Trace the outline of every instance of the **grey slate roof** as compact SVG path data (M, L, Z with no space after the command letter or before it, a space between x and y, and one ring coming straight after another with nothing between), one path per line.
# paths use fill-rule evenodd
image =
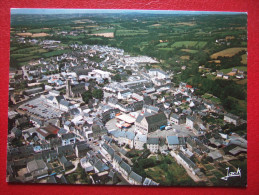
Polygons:
M158 145L159 143L159 138L148 138L147 140L147 144L154 144Z
M169 145L179 145L179 141L177 136L167 136L166 138Z
M178 155L187 163L190 167L195 168L197 167L195 163L193 162L186 156L180 151Z
M133 171L132 170L129 176L129 177L139 183L142 183L142 177Z
M115 161L120 164L122 160L122 158L118 155L115 153L114 156L114 161Z
M64 140L69 139L75 138L75 134L73 133L66 133L68 134L63 134L62 137L63 140L66 139Z
M120 167L125 170L128 174L131 172L131 168L127 163L122 160L121 164L120 162Z

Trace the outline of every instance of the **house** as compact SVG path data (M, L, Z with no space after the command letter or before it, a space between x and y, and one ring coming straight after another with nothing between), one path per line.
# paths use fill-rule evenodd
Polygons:
M109 170L109 167L105 164L99 159L93 164L93 165L95 173L98 173L103 172Z
M107 184L116 184L118 181L118 177L116 172L112 170L111 169L108 175L108 176L111 180L111 182L110 183L108 182Z
M65 156L63 156L59 158L60 163L63 167L65 171L66 170L73 169L74 167L74 166L71 161L68 161Z
M151 132L155 131L161 127L162 126L167 125L167 120L166 115L162 112L155 114L151 114L147 113L138 115L138 116L135 123L135 130L143 134L147 134Z
M161 137L160 139L159 137L159 150L160 152L164 152L168 150L168 145L166 143L166 139Z
M135 136L134 141L134 145L135 149L139 150L143 150L144 149L144 145L147 141L147 135L143 135L139 133Z
M61 100L59 106L60 104L60 110L67 112L70 110L73 105L69 102L66 100L63 99Z
M186 126L190 128L191 129L195 128L194 127L195 121L196 119L192 116L187 116L186 119Z
M90 127L90 131L91 130L93 134L93 138L95 139L99 138L107 133L107 130L104 125L98 122L94 122L94 124Z
M73 156L74 154L74 150L72 146L73 145L64 145L66 146L61 146L57 148L57 152L59 156L62 156L63 155L67 157L68 156Z
M178 163L180 160L180 163L189 168L190 171L195 175L197 171L197 165L186 156L180 151L179 151L178 155L176 156L178 156L177 160L179 160Z
M50 124L48 126L40 128L37 129L36 132L38 136L41 140L50 140L48 139L53 138L57 137L57 132L58 134L59 128L57 126Z
M229 75L223 75L223 79L229 79Z
M62 140L62 146L73 144L76 142L76 137L74 133L66 133L68 134L64 134L61 136Z
M122 161L122 159L119 155L115 153L114 156L112 164L114 169L119 170L121 161Z
M157 107L149 105L143 105L143 107L142 112L145 113L156 114L160 112L161 111L159 107Z
M144 182L143 180L143 185L146 186L158 186L159 184L148 178L145 178Z
M30 121L34 126L40 128L38 127L43 126L44 122L44 120L40 118L32 116L30 116Z
M73 125L75 124L69 121L66 121L64 124L64 129L68 130L69 132L71 129L71 127L75 126Z
M151 153L157 153L159 148L159 138L147 138L147 149L149 149Z
M171 122L177 125L184 124L186 121L186 117L185 119L184 115L180 115L175 113L173 113L170 118Z
M48 175L48 168L46 164L43 160L33 160L27 163L27 169L28 173L29 173L34 177L32 178L39 179L49 176Z
M17 127L21 127L27 125L29 123L29 119L26 117L21 117L15 120L15 126Z
M216 77L222 78L224 74L223 72L217 72L217 76Z
M180 145L179 141L178 136L167 136L166 139L167 145L168 143L168 148L174 150L180 147Z
M75 151L77 158L80 158L86 155L86 154L89 150L89 146L85 143L86 144L80 144L76 145L75 150Z
M53 106L54 107L58 108L59 110L60 106L60 102L61 100L65 100L64 96L60 95L61 96L48 96L47 99L47 103Z
M159 69L150 69L148 73L151 77L154 77L160 79L165 79L169 78L169 75L168 75L163 71Z
M142 179L143 181L142 177L133 171L132 170L129 176L129 183L133 185L142 185Z
M122 143L127 145L132 149L134 145L134 141L135 133L134 133L130 131L126 131L122 136L120 139L122 140Z
M238 125L240 124L240 118L237 116L229 113L225 113L227 114L224 114L224 121L229 122L227 123L232 123L237 126Z
M22 135L22 131L19 129L15 127L11 129L11 134L13 137L20 138Z
M131 171L131 167L124 161L122 160L119 166L119 172L121 172L124 177L128 179L129 175Z
M127 99L131 97L132 93L130 90L122 90L124 91L119 91L118 94L118 99Z
M221 153L217 151L213 151L211 152L207 155L213 159L213 161L218 161L223 160L223 157Z

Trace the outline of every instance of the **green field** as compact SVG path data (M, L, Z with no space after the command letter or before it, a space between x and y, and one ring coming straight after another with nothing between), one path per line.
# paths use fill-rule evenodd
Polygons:
M43 54L44 57L50 57L54 56L61 55L70 51L71 50L56 50L58 51L54 51L46 53Z
M158 48L159 51L173 51L175 49L173 48Z
M167 43L159 43L159 44L155 46L159 47L165 47L169 44Z
M206 93L203 95L202 94L202 98L204 98L210 100L214 103L218 104L221 103L220 99L210 94Z
M133 36L140 35L144 35L148 34L148 30L117 30L115 36Z
M197 48L201 49L206 46L207 42L203 41L177 41L179 42L175 42L172 46L174 48Z
M193 54L198 52L198 50L185 49L181 49L181 51L182 51Z
M247 66L235 66L237 67L232 67L236 69L237 69L241 71L247 71ZM232 71L232 68L227 68L229 69L222 69L219 71L224 73L224 74L228 73Z
M169 157L172 163L170 164L163 163L154 167L145 169L145 171L148 177L149 177L155 181L163 185L191 185L195 184L194 182L189 176L186 172L184 168L178 164L177 163L170 155ZM152 157L150 158L154 158L156 157Z
M98 30L94 30L93 29L92 34L103 33L111 33L115 31L115 29L102 29Z

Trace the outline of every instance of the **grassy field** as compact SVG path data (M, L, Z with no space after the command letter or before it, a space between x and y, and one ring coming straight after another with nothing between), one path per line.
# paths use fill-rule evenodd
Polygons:
M186 49L182 49L180 50L188 53L192 53L193 54L199 52L196 50Z
M190 58L190 56L186 55L185 56L181 56L180 59L185 60L189 60Z
M44 57L50 57L59 55L69 52L69 50L56 50L58 51L54 51L46 53L43 54Z
M159 51L173 51L175 49L173 48L158 48Z
M115 36L133 36L140 35L144 35L148 34L148 31L146 30L117 30Z
M220 56L225 57L231 57L238 53L239 52L245 50L246 52L247 48L239 47L241 48L230 48L223 50L219 52L217 52L213 54L210 56L212 59L216 59Z
M237 67L232 67L235 68L241 71L247 71L247 66L235 66ZM228 73L232 71L232 68L229 68L227 69L222 69L219 71L224 73L224 74Z
M213 95L206 93L201 97L209 100L210 100L215 103L217 104L221 103L220 99L216 97L213 96Z
M92 34L103 33L114 33L115 29L101 29L99 30L94 30L93 29Z
M244 54L240 57L242 57L241 63L244 64L248 65L247 64L247 54Z
M162 164L155 166L154 167L145 169L145 171L148 177L152 178L155 181L161 184L166 185L191 185L195 183L193 181L186 172L184 168L178 164L177 163L170 155L169 157L172 163L170 164ZM157 158L155 157L150 157L155 159Z
M159 44L155 46L159 47L165 47L169 44L167 43L159 43Z
M183 47L188 48L197 48L201 49L208 43L204 41L198 41L200 42L196 41L177 41L179 42L175 42L172 46L174 48L179 48Z

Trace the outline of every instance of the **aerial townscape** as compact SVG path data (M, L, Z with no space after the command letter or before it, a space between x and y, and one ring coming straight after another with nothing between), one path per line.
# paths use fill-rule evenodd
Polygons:
M37 14L26 9L12 9L11 14L10 46L9 101L8 120L7 173L6 178L7 182L28 183L121 185L166 186L229 186L245 187L247 183L247 19L246 13L178 12L113 10L109 12L89 10L79 13L47 11Z

